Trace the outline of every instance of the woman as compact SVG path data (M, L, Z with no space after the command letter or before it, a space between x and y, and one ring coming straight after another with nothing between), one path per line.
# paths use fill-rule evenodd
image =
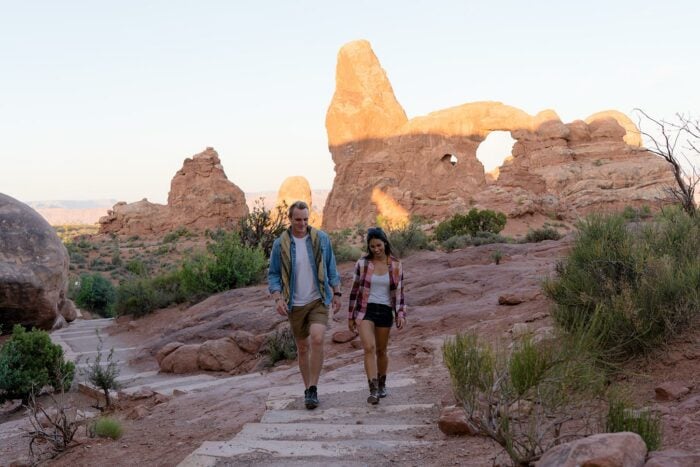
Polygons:
M391 326L395 320L398 330L405 328L406 314L403 287L402 263L391 254L391 247L386 235L381 228L370 228L367 233L367 254L358 260L356 264L352 289L350 295L348 315L348 326L351 332L359 333L364 351L364 365L368 381L370 394L366 401L371 404L377 404L380 398L386 397L386 377L388 365L387 349Z

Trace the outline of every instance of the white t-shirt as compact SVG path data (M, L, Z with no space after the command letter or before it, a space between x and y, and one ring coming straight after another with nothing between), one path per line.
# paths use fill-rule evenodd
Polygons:
M308 235L303 238L299 238L292 236L295 244L295 260L294 264L295 280L292 302L292 306L302 306L321 298L317 285L318 281L309 259L306 242Z
M382 304L384 305L391 306L390 293L390 281L389 274L388 272L382 275L373 274L371 278L370 291L368 299L368 303Z

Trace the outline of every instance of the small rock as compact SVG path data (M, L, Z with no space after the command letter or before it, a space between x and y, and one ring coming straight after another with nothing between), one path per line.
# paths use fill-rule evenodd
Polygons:
M449 406L442 409L438 423L439 430L448 435L473 435L477 433L470 427L467 421L467 417L462 408L453 406Z
M351 341L359 335L348 330L344 330L342 331L338 331L333 334L332 339L333 343L346 343Z
M498 300L498 304L501 305L512 306L517 305L523 302L522 298L513 294L507 294L499 296Z
M689 393L690 389L680 383L676 382L665 382L655 388L655 394L656 400L664 401L668 401L680 399L685 394Z

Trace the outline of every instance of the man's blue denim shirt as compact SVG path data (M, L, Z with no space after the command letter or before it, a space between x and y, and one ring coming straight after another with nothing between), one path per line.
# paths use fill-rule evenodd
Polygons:
M322 255L322 261L326 271L324 284L326 301L325 299L325 305L330 306L333 296L333 292L332 287L337 287L340 283L340 277L337 270L335 258L329 236L324 232L318 229L318 237ZM281 254L280 237L274 241L271 253L268 274L269 293L282 292L281 269ZM295 273L294 269L295 259L295 243L293 240L290 245L291 253L291 277L289 282L290 286L290 296L287 306L289 311L292 307L292 301L295 282ZM316 262L314 256L310 234L306 236L306 242L308 257L314 273L314 277L318 277ZM318 281L315 282L318 287Z

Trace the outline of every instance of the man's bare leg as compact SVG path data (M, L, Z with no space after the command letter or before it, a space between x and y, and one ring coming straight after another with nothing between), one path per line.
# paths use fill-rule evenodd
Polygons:
M323 347L324 343L324 337L326 326L319 323L311 323L310 328L309 345L310 349L308 359L308 371L307 375L308 379L308 383L307 387L316 386L318 382L322 368L324 356L324 351ZM305 377L305 384L307 383L307 379Z

